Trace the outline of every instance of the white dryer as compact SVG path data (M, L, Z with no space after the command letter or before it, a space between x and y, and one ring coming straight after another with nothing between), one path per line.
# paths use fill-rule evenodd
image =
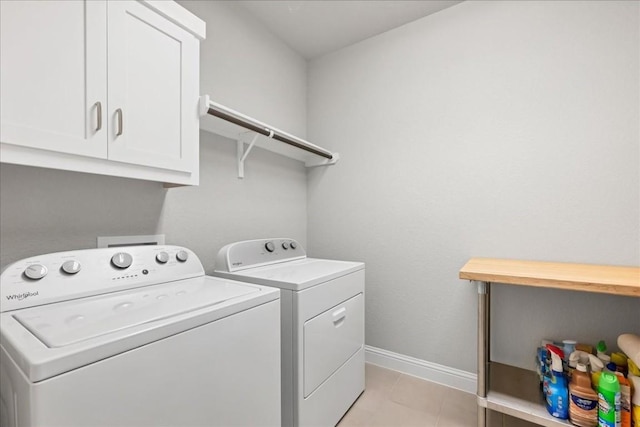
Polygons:
M307 258L303 247L293 239L263 239L233 243L222 248L217 254L215 275L281 289L282 385L282 422L284 426L331 426L337 423L364 389L364 311L365 267L363 263Z
M0 324L1 346L0 372L1 426L8 426L221 426L280 425L280 366L279 293L276 289L205 276L202 265L196 255L186 248L171 246L139 246L135 247L69 251L28 258L11 265L0 275Z

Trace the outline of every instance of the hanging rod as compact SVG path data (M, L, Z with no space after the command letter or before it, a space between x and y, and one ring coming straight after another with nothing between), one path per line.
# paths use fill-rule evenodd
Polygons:
M265 136L298 148L330 160L336 160L333 153L304 140L272 127L250 117L210 100L206 94L201 101L201 115L208 114L219 118L234 124Z

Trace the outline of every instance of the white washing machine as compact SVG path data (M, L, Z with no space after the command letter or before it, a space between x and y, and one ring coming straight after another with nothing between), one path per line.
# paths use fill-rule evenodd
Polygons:
M6 426L253 426L280 424L280 320L279 293L276 289L205 276L202 264L194 253L185 248L172 246L138 246L134 247L81 250L48 254L22 260L9 266L0 277L0 324L1 348L0 371L1 425Z
M364 311L365 267L363 263L307 258L303 247L291 239L264 239L233 243L222 248L217 255L215 275L281 289L282 383L282 421L284 426L334 426L364 390Z

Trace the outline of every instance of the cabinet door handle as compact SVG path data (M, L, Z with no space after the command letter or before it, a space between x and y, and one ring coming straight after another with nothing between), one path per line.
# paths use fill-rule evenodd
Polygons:
M97 119L97 125L95 131L96 132L100 131L102 127L102 106L100 101L99 101L94 104L94 108L96 109Z
M118 130L116 134L116 136L121 136L123 133L123 112L121 108L116 109L116 113L118 117Z

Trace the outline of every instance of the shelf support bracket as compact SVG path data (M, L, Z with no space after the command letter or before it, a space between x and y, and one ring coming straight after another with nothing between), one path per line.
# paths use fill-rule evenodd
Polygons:
M253 136L246 150L244 147L245 143L242 137L239 137L237 141L237 152L238 178L243 180L244 176L244 163L250 151L251 151L260 135L256 133L253 133Z
M324 166L328 166L336 164L339 160L340 158L339 153L333 153L333 155L332 159L323 159L319 161L313 162L305 162L305 166L308 168L314 168Z

